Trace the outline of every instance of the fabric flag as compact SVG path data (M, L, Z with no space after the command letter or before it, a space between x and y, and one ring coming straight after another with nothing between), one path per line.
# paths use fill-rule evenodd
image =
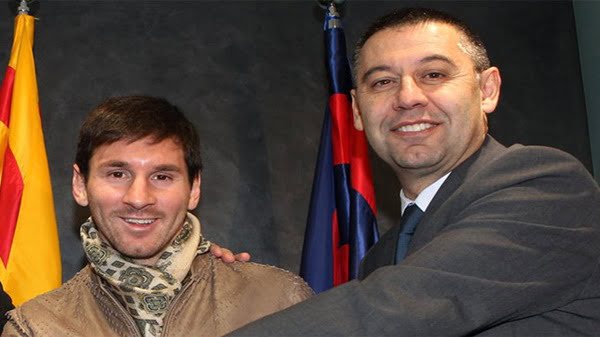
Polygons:
M330 93L329 102L326 108L313 184L309 211L305 236L300 274L317 293L351 280L357 276L359 264L369 247L376 243L379 237L377 229L375 199L372 177L368 156L368 147L364 133L355 129L353 125L350 92L352 85L351 73L346 53L346 45L339 15L331 4L326 14L324 26Z
M48 166L40 117L35 69L33 53L34 17L24 14L18 14L15 20L15 31L13 45L8 67L0 91L0 281L15 305L19 305L27 300L61 285L61 264L57 228Z

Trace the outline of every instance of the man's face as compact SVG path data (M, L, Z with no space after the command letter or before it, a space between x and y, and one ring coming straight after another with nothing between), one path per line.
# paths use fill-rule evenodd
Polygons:
M153 144L151 137L130 143L124 140L98 147L90 159L88 181L83 177L76 164L74 168L73 193L76 201L82 206L89 206L95 225L103 239L119 252L141 264L154 265L162 252L169 244L182 227L187 211L195 208L198 203L200 194L200 180L198 176L190 187L183 149L170 138Z
M495 109L499 93L500 80L497 68L491 68L480 74L476 73L472 59L465 51L465 38L454 27L439 23L430 23L397 28L389 28L376 33L366 42L361 51L357 72L357 89L352 91L355 128L364 130L371 145L378 155L394 169L405 188L404 178L414 183L421 178L424 184L410 193L417 194L425 187L454 168L479 148L483 141L487 129L485 115Z

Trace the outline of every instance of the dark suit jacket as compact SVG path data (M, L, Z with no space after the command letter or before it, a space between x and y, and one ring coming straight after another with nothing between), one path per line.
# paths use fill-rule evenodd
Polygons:
M3 328L7 321L6 313L10 310L14 308L12 301L10 297L4 290L1 283L0 284L0 333L2 332Z
M600 336L600 190L585 168L569 154L550 148L515 145L507 149L488 136L482 148L453 171L435 196L415 232L406 259L397 265L392 265L398 229L392 229L369 251L363 262L363 279L345 284L274 315L250 324L231 335L236 336L503 336Z

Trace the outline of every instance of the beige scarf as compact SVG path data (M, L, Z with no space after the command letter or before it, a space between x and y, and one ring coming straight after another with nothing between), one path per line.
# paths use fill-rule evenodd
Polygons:
M123 256L100 238L91 217L81 226L80 233L87 258L94 271L106 281L112 291L131 314L143 335L147 337L157 337L161 335L164 318L170 303L182 287L182 283L189 271L195 256L208 252L211 243L204 239L200 232L200 223L194 215L188 213L187 218L180 231L169 246L164 250L155 266L142 266Z

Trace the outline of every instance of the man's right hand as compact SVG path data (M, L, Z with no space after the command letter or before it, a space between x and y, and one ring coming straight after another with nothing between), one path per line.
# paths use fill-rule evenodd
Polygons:
M251 257L250 253L244 252L235 254L230 250L226 248L223 248L216 244L211 243L210 252L214 257L220 258L223 262L228 263L232 263L236 261L242 262L246 262L250 261Z

